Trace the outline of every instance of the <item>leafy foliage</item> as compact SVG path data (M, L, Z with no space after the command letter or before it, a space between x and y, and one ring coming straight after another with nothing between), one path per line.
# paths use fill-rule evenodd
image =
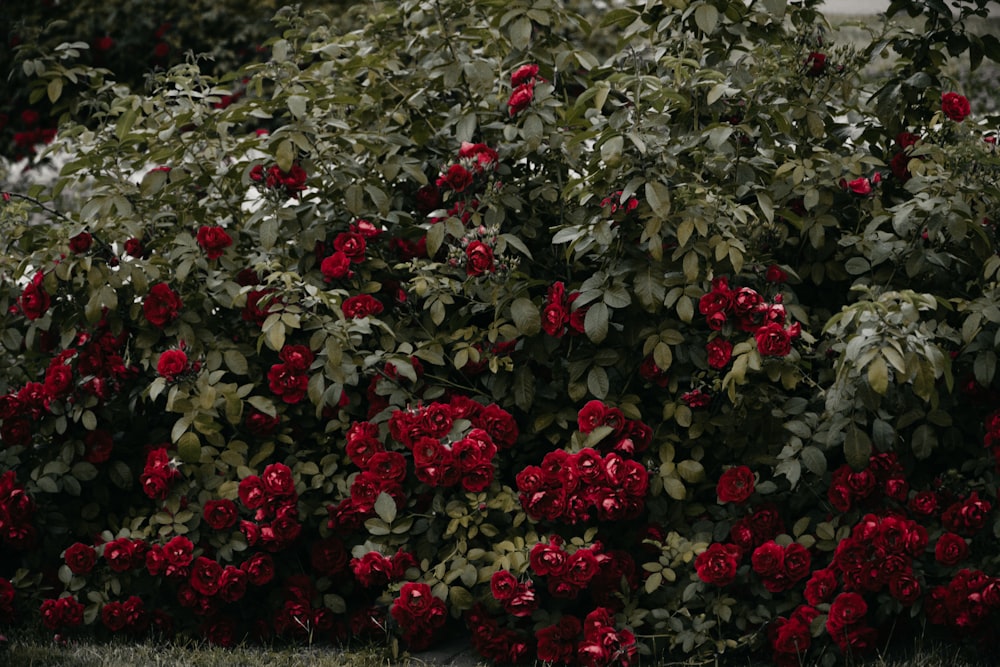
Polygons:
M467 622L477 650L495 662L628 663L641 651L711 655L765 649L781 664L796 664L815 642L827 662L876 647L893 622L923 622L987 642L1000 605L996 572L996 398L998 165L994 135L943 79L940 63L887 24L883 37L900 55L887 83L862 80L865 52L824 42L828 25L812 3L645 3L596 14L570 3L406 0L336 24L320 14L281 9L266 58L219 79L193 59L153 74L147 93L79 64L87 123L67 122L44 155L71 154L52 186L10 191L4 209L0 430L9 589L2 612L26 604L53 631L84 624L113 632L199 633L224 645L248 636L316 640L386 632L419 650L450 623ZM70 71L42 58L34 73L46 89Z

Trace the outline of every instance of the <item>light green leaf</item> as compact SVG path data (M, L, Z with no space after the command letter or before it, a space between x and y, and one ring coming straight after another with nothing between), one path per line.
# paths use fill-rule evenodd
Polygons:
M609 311L607 306L602 302L598 302L589 307L584 320L584 326L585 332L589 339L594 343L601 343L607 336L609 325Z
M699 28L706 34L710 34L714 31L718 21L719 15L718 11L715 6L707 3L700 5L695 11L695 21Z
M379 518L386 523L390 524L395 520L397 512L396 503L392 496L385 492L381 492L376 500L374 504L374 511Z
M511 305L511 315L515 325L520 333L525 336L531 336L537 334L541 329L541 317L539 307L529 299L521 297L514 300Z

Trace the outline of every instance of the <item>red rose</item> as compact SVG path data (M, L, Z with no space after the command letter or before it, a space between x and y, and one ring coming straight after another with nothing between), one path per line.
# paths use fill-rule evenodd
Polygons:
M135 550L135 546L131 540L127 538L118 538L106 544L104 550L104 557L107 562L110 569L115 572L125 572L133 567L133 557Z
M474 425L484 429L500 449L508 448L514 445L518 437L519 433L517 422L511 414L496 404L491 404L484 407L477 416L473 418Z
M327 257L321 262L320 269L325 281L329 281L346 277L349 278L354 275L350 268L351 264L350 258L342 252L338 251Z
M597 574L599 570L598 561L592 550L588 548L580 548L567 559L566 571L562 575L568 582L581 589L586 588L590 582Z
M713 338L706 346L706 350L708 357L708 363L711 368L716 369L722 369L728 364L731 358L733 347L732 343L723 338Z
M23 446L27 445L31 439L31 422L27 418L17 417L5 418L0 429L0 439L6 447Z
M462 192L472 184L473 180L473 174L460 164L454 164L449 167L443 178L445 184L458 193Z
M295 404L301 401L307 394L309 378L306 374L295 372L286 364L273 364L268 373L269 388L275 394L281 397L286 404Z
M279 357L292 371L299 372L307 371L313 362L315 357L309 347L302 345L286 345L280 350Z
M342 232L335 237L333 245L336 251L341 252L350 259L352 263L360 263L365 260L366 244L366 239L362 234L351 232Z
M827 55L819 52L810 52L807 57L806 61L807 71L807 75L811 77L816 77L821 75L825 71Z
M514 88L508 100L509 114L512 117L530 105L533 99L534 93L534 81L529 81Z
M590 433L598 427L604 424L607 411L606 406L599 400L595 400L590 401L582 407L578 413L578 429L583 433Z
M752 568L754 572L765 578L774 577L777 575L784 574L784 561L785 551L782 547L772 540L761 545L754 550L751 557Z
M87 462L95 464L106 462L110 457L114 444L112 436L109 432L103 429L89 432L84 438L85 450L84 458Z
M758 352L763 356L774 356L783 357L788 355L791 350L791 337L788 331L778 323L770 323L762 326L757 330L755 336Z
M345 299L341 306L342 311L346 317L353 319L363 318L372 315L377 315L383 312L384 308L383 304L369 294L362 294Z
M83 575L88 574L93 568L96 562L96 550L91 546L76 542L64 551L64 559L66 564L73 573Z
M766 271L765 278L768 282L775 283L785 283L788 279L788 274L777 265L770 265Z
M855 592L846 592L838 595L831 604L826 625L827 631L834 637L840 636L844 629L861 622L867 613L868 607L863 597Z
M752 471L746 466L736 466L727 470L721 475L717 485L717 494L720 502L725 503L730 502L739 504L748 500L755 490L755 479Z
M503 602L512 599L518 590L518 583L513 574L506 570L499 570L492 575L490 584L493 597L497 600Z
M247 301L241 313L243 321L252 322L261 327L273 310L280 306L280 300L271 297L270 295L274 294L274 290L251 290L247 295ZM260 305L263 300L264 305Z
M224 228L217 226L201 226L198 231L196 238L197 242L206 253L206 257L210 260L214 260L222 256L224 250L232 245L233 241Z
M163 328L168 323L177 317L183 304L178 295L166 283L157 283L150 290L143 302L143 311L147 321L159 328Z
M263 438L272 435L282 421L279 415L270 416L254 409L249 412L245 419L245 425L248 431L254 436Z
M495 270L493 249L479 241L472 241L466 248L466 273L470 276L478 276Z
M802 545L798 543L791 543L785 547L784 558L784 572L790 581L790 583L795 583L806 577L810 573L811 557L810 552Z
M440 206L441 200L441 196L437 187L430 183L418 189L416 193L416 207L419 212L426 215L435 210Z
M122 604L116 601L112 601L105 604L101 609L101 621L110 631L115 632L122 630L126 627L127 621Z
M207 557L200 556L192 563L189 583L194 590L201 595L208 596L213 596L218 592L223 568L221 564Z
M273 579L275 572L275 568L273 559L268 553L256 553L240 565L240 568L247 572L250 583L256 586L262 586L267 584Z
M231 500L225 499L218 500L210 500L205 503L203 511L203 515L206 522L215 530L221 531L233 527L236 523L238 519L238 513L236 505Z
M921 591L921 587L919 581L909 572L901 572L893 574L889 581L889 590L892 597L898 600L905 605L911 605L919 598Z
M344 570L348 563L348 553L342 541L334 536L314 542L310 552L310 565L322 576L332 576Z
M806 584L804 591L804 597L809 604L815 606L829 601L833 596L838 584L835 572L830 569L820 569L813 572L811 577Z
M967 98L955 92L942 93L942 110L947 117L956 122L962 122L971 112L971 107Z
M232 603L241 600L245 595L249 580L247 573L240 568L232 565L224 567L220 578L218 594L223 601Z
M125 241L124 248L126 254L131 257L136 258L140 258L144 255L145 251L141 240L135 237L131 237Z
M267 498L263 483L260 477L251 474L239 482L238 489L238 494L240 499L244 506L251 510L255 510L263 505Z
M41 318L49 308L51 304L51 299L48 294L41 286L43 276L39 273L26 285L18 300L18 304L25 317L29 320L35 320Z
M849 182L845 180L841 180L841 186L850 190L854 195L865 196L872 193L872 181L866 177L860 177Z
M537 656L539 660L548 663L574 664L579 636L582 630L582 626L578 618L567 615L562 617L556 625L539 629L534 633L537 640Z
M530 82L537 77L539 70L539 66L536 64L526 64L521 66L511 74L511 86L516 88L517 87Z
M422 631L422 634L432 633L444 624L447 612L444 602L433 595L429 586L424 583L407 582L401 587L399 596L394 602L390 610L393 617L403 629L404 636L413 631ZM408 639L412 646L412 640Z
M539 602L530 581L523 584L518 585L512 597L503 602L504 610L515 617L521 618L530 617L538 607Z
M69 246L71 251L76 254L80 254L86 252L91 247L93 240L92 236L90 233L83 231L69 239Z
M695 567L698 576L703 582L720 586L726 586L734 580L741 556L740 548L732 544L712 543L707 550L698 555L695 560Z
M562 337L565 333L565 328L569 318L569 314L565 307L559 303L551 303L544 306L542 317L542 329L549 335L557 338Z
M935 547L935 559L940 563L947 566L952 566L956 565L966 558L968 554L968 545L965 539L959 535L950 532L946 532L939 537Z
M265 467L261 477L264 491L272 497L277 498L289 497L295 494L294 480L290 468L282 463L274 463Z
M529 555L530 566L534 573L540 576L562 577L566 572L569 566L568 555L561 547L561 539L553 536L548 543L542 542L536 543L532 548Z
M186 354L183 350L175 349L165 351L161 354L157 364L157 371L160 376L165 378L169 382L173 382L176 377L184 373L188 370L188 358Z

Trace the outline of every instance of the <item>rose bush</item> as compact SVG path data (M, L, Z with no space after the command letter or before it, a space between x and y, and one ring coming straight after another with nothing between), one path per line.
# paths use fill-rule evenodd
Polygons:
M697 2L618 7L597 17L580 3L407 2L371 6L356 24L282 9L262 60L229 73L241 96L191 61L155 74L147 93L129 89L87 69L86 125L65 122L50 150L75 154L49 188L6 186L0 256L3 372L0 376L0 621L23 618L54 631L200 636L217 643L378 638L419 650L464 623L478 652L492 661L633 664L641 653L670 653L700 660L755 650L790 665L815 652L828 664L876 648L909 623L989 646L1000 610L997 492L1000 447L995 348L1000 322L997 157L987 122L899 28L886 24L884 38L900 55L884 81L868 83L859 71L870 54L824 42L825 19L810 4ZM41 62L37 87L70 74ZM75 206L63 207L62 192L86 191Z

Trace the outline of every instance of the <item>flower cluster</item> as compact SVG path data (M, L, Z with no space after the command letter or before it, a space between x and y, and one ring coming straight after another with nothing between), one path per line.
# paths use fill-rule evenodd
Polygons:
M512 91L507 103L509 113L512 117L529 106L534 98L534 91L536 83L541 80L538 76L539 68L538 64L525 64L514 71L511 76L511 83Z
M1000 608L1000 578L991 576L979 570L961 569L947 584L935 587L929 592L924 605L928 619L932 624L946 627L953 631L969 633L979 630L993 631Z
M906 501L910 488L896 454L891 452L873 454L866 468L856 471L846 464L834 471L827 493L827 497L831 505L839 511L846 512L862 501L869 502L885 497L901 503Z
M65 628L74 628L83 624L84 616L84 605L73 596L67 596L54 599L47 599L42 602L40 608L41 620L44 627L54 632Z
M434 642L436 632L445 624L447 612L444 602L433 595L428 584L408 582L402 585L399 596L394 602L390 610L392 617L401 628L404 641L414 650L426 649Z
M783 546L772 540L757 547L751 555L751 563L753 572L760 576L766 589L772 593L779 593L790 589L810 574L811 557L810 552L802 545L794 542Z
M8 579L0 577L0 623L8 623L14 620L16 612L14 604L16 597L16 590L13 585Z
M109 601L101 609L101 621L106 628L112 632L118 632L125 631L131 634L140 635L146 632L150 625L150 617L141 598L135 595L131 595L125 601Z
M418 566L415 557L409 552L399 549L394 555L388 558L378 551L368 551L362 557L350 559L350 567L356 580L366 589L381 589L390 583L401 581L410 569Z
M166 498L175 481L182 476L177 466L177 462L170 457L165 446L150 449L147 455L146 463L140 478L140 483L145 494L150 498L162 500Z
M549 287L543 307L542 316L542 328L548 335L559 338L567 334L577 335L585 333L585 317L589 306L573 308L573 304L579 296L580 292L573 292L567 295L563 281L557 281Z
M22 485L18 484L15 472L8 470L0 478L0 540L5 545L17 550L23 550L31 548L36 540L36 529L32 522L35 511L35 504Z
M699 299L699 309L710 329L729 335L737 330L751 334L755 339L758 352L762 356L784 357L790 353L792 341L800 335L801 327L798 322L788 326L786 310L782 303L781 295L777 294L771 302L767 302L760 293L749 287L730 288L726 277L713 279L711 290ZM714 367L722 367L729 362L724 350L708 350ZM717 348L721 343L713 343Z
M349 231L339 233L333 240L333 252L325 257L326 247L318 243L317 253L320 257L320 269L325 281L330 282L337 279L350 278L354 276L353 266L363 263L366 259L366 253L368 249L368 242L380 235L382 231L369 221L360 219L350 225Z
M645 505L645 498L648 488L648 471L641 463L624 458L614 451L603 457L596 449L586 448L572 455L564 450L556 450L546 454L540 466L529 465L517 474L516 481L522 506L529 516L537 520L558 521L574 524L594 517L601 521L617 521L639 517Z
M264 184L270 191L282 193L286 197L299 197L306 188L307 172L297 163L291 166L287 172L283 170L276 164L271 166L265 170L264 166L259 164L252 168L249 175L251 181Z
M276 395L280 396L286 404L296 404L304 398L308 389L309 377L307 373L315 358L313 353L307 346L299 345L285 345L278 354L282 363L273 364L268 372L269 389Z
M789 617L780 616L767 626L767 635L773 652L772 656L775 667L800 667L803 663L803 659L812 642L811 625L814 619L819 616L819 611L812 607L805 605L799 605Z
M204 225L199 228L196 236L196 240L198 244L205 252L207 259L212 260L220 258L227 247L232 246L233 240L223 227L216 225L210 226Z
M250 546L258 545L266 551L276 552L286 548L298 538L301 532L301 525L299 521L298 496L291 470L287 465L280 463L273 463L266 466L260 476L249 475L241 480L238 487L239 498L244 507L254 513L252 521L248 520L241 521L240 528Z
M912 604L920 594L920 587L913 572L913 561L923 553L928 543L928 532L922 525L896 515L866 514L854 527L849 538L843 540L838 544L830 567L850 590L876 593L887 587L891 596L906 605ZM826 591L826 585L819 586L811 581L806 586L806 599L813 605L825 600L815 591ZM813 577L822 582L825 575L814 573Z

